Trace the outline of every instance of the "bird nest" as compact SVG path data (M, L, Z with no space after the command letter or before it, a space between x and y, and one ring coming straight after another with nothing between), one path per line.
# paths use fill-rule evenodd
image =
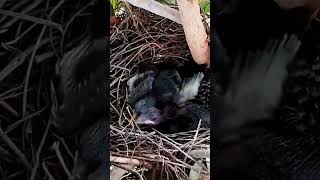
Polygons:
M55 71L55 65L68 50L86 36L85 31L88 25L83 23L88 13L88 8L92 2L82 0L78 1L72 0L50 1L43 0L35 1L30 0L22 1L12 1L4 1L0 3L1 15L0 22L1 26L0 37L1 41L0 52L1 62L0 77L0 101L1 111L0 119L1 123L0 128L0 177L7 179L67 179L71 176L71 172L78 154L75 143L75 138L64 138L52 131L52 125L50 120L51 112L51 108L54 104L55 95L52 90L54 85L51 81L54 77Z
M127 16L123 20L119 26L113 28L113 31L110 36L110 74L111 78L110 87L110 108L111 112L110 133L110 146L111 164L116 167L121 166L126 169L132 169L137 166L141 172L134 170L130 172L141 178L143 174L147 179L157 177L164 176L159 179L188 179L190 170L195 170L195 164L203 168L198 168L203 175L208 174L208 169L203 163L194 163L202 159L209 158L210 130L198 128L192 131L172 134L164 134L156 130L149 132L143 131L136 125L133 111L127 100L127 82L129 78L133 76L136 71L136 66L140 63L170 63L175 62L183 65L186 62L193 60L186 42L182 25L176 23L141 9L127 6ZM149 173L143 169L150 169L154 169L153 173Z

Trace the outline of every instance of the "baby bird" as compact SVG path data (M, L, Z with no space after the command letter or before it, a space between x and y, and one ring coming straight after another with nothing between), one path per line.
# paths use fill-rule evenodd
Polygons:
M223 136L246 125L269 118L278 104L281 97L283 85L287 76L287 66L294 58L301 44L295 35L289 36L285 35L281 42L277 41L269 41L266 47L263 51L259 51L255 53L249 53L243 62L240 55L235 61L236 65L231 75L231 82L219 103L217 113L217 130L218 136Z
M128 97L128 102L131 104L133 104L144 96L148 94L152 89L154 80L155 80L156 72L152 70L150 70L143 73L139 74L138 74L129 79L127 83L130 92L134 92L136 93L131 93Z
M205 128L210 128L211 123L209 106L204 105L196 102L187 102L185 106L179 110L178 114L181 115L185 115L195 120L200 120L201 118L201 126Z
M95 0L91 7L91 14L89 18L90 29L86 38L77 46L65 53L61 61L57 66L59 79L57 95L59 101L59 106L56 113L56 118L54 124L58 133L64 136L73 136L80 135L80 142L79 148L80 156L76 164L73 174L75 178L86 179L92 173L98 169L104 168L102 172L106 172L107 148L107 125L109 109L108 97L106 91L109 86L107 76L106 64L107 56L107 44L105 40L107 33L107 28L105 24L108 20L108 13L107 15L108 6L107 1L101 0ZM101 177L96 177L96 179L107 179L106 175L100 174Z
M107 87L107 72L105 68L107 56L106 52L107 48L105 38L107 31L103 25L108 19L105 9L107 9L107 2L102 0L98 0L91 6L92 14L89 18L90 26L90 30L87 38L83 40L80 44L65 54L59 64L57 64L57 75L59 78L58 91L57 95L59 100L61 101L58 109L56 113L57 117L55 121L55 125L59 133L63 135L72 135L77 132L93 123L97 118L108 115L106 108L108 105L107 94L104 92Z
M108 149L107 140L108 135L107 132L107 127L106 118L99 118L93 125L88 127L87 129L83 131L80 137L80 148L79 157L73 170L73 174L77 180L85 179L95 172L98 171L105 172L99 174L98 180L102 180L107 179L107 153Z
M182 81L180 76L177 70L173 69L167 69L160 71L154 66L150 65L150 70L144 72L142 71L133 77L128 81L129 91L129 96L128 98L133 106L136 113L138 115L137 120L137 124L147 126L154 126L171 119L175 119L177 115L178 108L186 102L192 99L197 95L199 86L203 76L202 72L189 79Z
M252 153L249 149L248 145L242 142L251 137L257 136L262 131L263 127L257 125L270 118L278 104L282 93L283 84L287 76L287 66L295 57L301 43L295 35L289 36L285 35L281 41L269 41L265 49L257 51L256 53L251 53L243 59L240 57L234 61L236 65L232 72L229 84L222 97L219 99L217 107L217 122L215 126L217 131L217 145L218 149L217 160L217 168L218 176L223 177L233 172L234 177L238 177L243 174L244 170L249 167L250 158L252 158Z
M103 39L93 40L86 39L82 44L66 54L63 58L61 67L60 78L61 76L60 91L60 97L62 102L57 113L56 125L58 132L64 135L70 135L82 131L80 130L95 122L95 118L107 115L106 107L108 106L107 100L107 96L104 90L105 89L106 79L105 66L104 62L106 58L105 47L105 43Z

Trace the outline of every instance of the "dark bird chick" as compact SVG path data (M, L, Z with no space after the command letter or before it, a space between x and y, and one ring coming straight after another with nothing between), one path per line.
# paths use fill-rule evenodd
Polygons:
M172 133L183 132L193 130L197 128L198 123L201 118L202 126L206 127L210 127L210 113L209 108L202 104L193 101L198 94L201 81L204 77L204 75L201 71L200 73L194 74L192 77L184 79L180 85L178 83L176 89L171 91L172 99L171 97L172 102L164 102L163 116L164 122L155 128L159 130L164 133ZM166 83L165 77L160 83ZM161 94L160 98L164 99L168 97L168 95L163 98ZM159 104L163 105L163 99ZM176 76L180 73L175 72ZM159 92L167 92L165 91L158 91ZM182 81L175 81L180 83ZM177 79L176 77L172 79ZM165 93L167 95L170 93Z
M248 170L252 159L253 154L247 144L243 143L246 139L256 136L261 132L261 128L265 127L266 123L272 123L267 119L272 119L273 112L278 104L282 94L283 85L287 76L287 66L294 58L300 46L300 42L295 35L290 36L286 36L280 41L269 41L265 49L257 51L256 53L249 53L247 57L243 58L240 56L235 61L235 67L232 72L230 82L225 92L218 102L217 107L216 127L217 135L217 145L218 151L216 164L218 174L216 176L223 177L233 172L234 177L244 175L244 169ZM250 174L249 171L245 174Z
M138 115L138 119L147 124L154 124L159 123L162 121L162 117L160 109L156 108L156 97L153 92L153 87L154 81L156 77L156 71L151 69L144 72L141 72L141 68L139 68L139 70L137 74L128 80L127 84L129 93L128 96L128 103L135 107L134 108L135 113Z
M174 69L169 69L167 70L161 71L155 80L153 87L154 92L156 95L160 106L165 106L166 104L173 103L178 104L179 98L180 98L179 94L179 90L181 87L182 80L178 72Z
M294 58L300 46L300 42L295 35L290 36L285 36L281 42L277 41L269 41L269 42L264 50L260 50L255 53L249 53L247 57L243 60L241 56L235 60L236 65L231 76L231 82L218 105L217 116L217 129L218 136L224 136L232 131L240 128L245 125L250 124L262 120L268 119L278 104L281 97L283 86L287 76L287 66Z
M106 107L108 106L107 100L107 96L105 92L106 77L104 60L106 59L105 50L105 43L103 39L91 41L87 39L78 47L66 54L63 59L65 64L63 64L60 74L61 76L61 82L60 86L63 99L57 114L56 125L58 132L65 135L71 135L77 132L80 132L82 128L86 127L94 122L96 118L107 115Z
M210 116L210 105L209 107L210 101L210 84L207 84L211 81L204 81L204 74L200 73L190 78L185 80L184 83L186 82L187 86L182 85L180 93L180 99L178 105L177 116L182 118L177 123L181 125L180 121L182 121L190 124L186 130L183 131L196 129L198 125L199 120L201 120L201 126L206 128L210 128L211 121ZM185 120L182 119L186 118ZM202 81L197 81L200 80Z
M137 121L138 124L148 126L154 126L159 124L165 121L176 118L179 106L192 99L197 95L199 86L203 76L202 72L189 79L182 82L181 78L178 72L174 69L168 69L158 72L155 67L154 70L149 70L140 74L139 73L133 77L128 81L129 91L129 99L131 103L134 107L135 111L138 116Z
M65 54L59 64L57 65L58 69L57 73L59 78L58 91L58 99L61 101L58 110L55 125L59 133L65 135L71 135L77 132L91 124L98 118L107 115L108 113L106 109L108 106L107 95L105 92L105 88L107 88L107 70L106 72L107 48L105 38L107 32L104 25L107 21L108 15L106 14L108 9L106 1L98 0L92 6L92 14L89 18L90 28L87 38L83 40L80 44L69 51Z
M209 106L195 102L187 102L185 106L184 107L179 109L178 114L178 115L182 115L190 118L194 120L196 120L197 123L199 119L201 122L202 127L206 128L210 128L211 122L210 115L210 111ZM195 125L193 129L196 127ZM196 125L198 124L193 124Z
M108 2L103 0L97 0L91 5L90 10L91 14L88 19L89 28L88 37L82 40L80 44L64 54L63 58L57 66L58 70L59 81L57 94L59 105L54 124L58 133L64 136L71 136L80 135L80 139L79 146L80 156L76 164L73 174L77 178L85 179L92 173L102 168L106 171L106 166L105 162L107 159L106 155L107 149L107 125L109 109L108 97L106 91L109 86L106 66L107 54L107 44L105 40L108 31L105 25L108 20ZM95 179L107 179L106 175L101 174Z
M107 165L107 153L108 149L107 140L108 135L107 132L107 128L106 117L102 118L99 118L94 124L83 131L80 137L80 148L79 157L73 170L73 174L79 179L77 180L85 179L95 172L100 171L99 176L95 180L103 180L107 179L107 175L106 171L108 166Z
M128 97L128 101L130 104L134 104L144 96L147 96L145 95L149 94L153 87L153 83L155 79L156 73L156 72L152 70L149 70L140 74L137 74L130 79L129 79L127 83L130 93Z
M228 55L223 43L222 42L216 30L213 30L212 36L213 40L214 43L215 41L215 46L212 47L213 53L214 55L215 53L215 57L213 60L214 76L215 81L217 81L217 86L215 86L217 94L220 94L226 91L227 87L230 83L231 69L231 60Z

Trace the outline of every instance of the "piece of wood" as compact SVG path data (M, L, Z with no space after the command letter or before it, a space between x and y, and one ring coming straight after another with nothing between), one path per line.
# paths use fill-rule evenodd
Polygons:
M177 3L179 8L181 19L187 42L193 58L197 64L210 64L210 48L208 39L208 35L206 33L205 28L201 20L200 9L199 5L197 0L177 0Z

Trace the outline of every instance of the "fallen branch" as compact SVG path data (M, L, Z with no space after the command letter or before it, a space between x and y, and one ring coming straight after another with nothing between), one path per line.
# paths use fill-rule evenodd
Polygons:
M191 52L192 56L196 63L201 64L210 64L210 49L207 35L203 24L201 20L200 9L199 5L197 0L177 0L177 2L179 9L181 17L181 20L185 34L187 42L187 43Z

